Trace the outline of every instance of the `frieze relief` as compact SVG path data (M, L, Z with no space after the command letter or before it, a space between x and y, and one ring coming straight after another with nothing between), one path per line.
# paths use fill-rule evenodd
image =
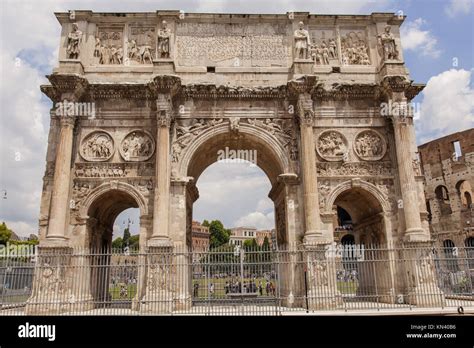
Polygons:
M155 150L155 144L153 139L151 135L144 131L140 130L135 130L126 135L122 141L120 147L120 153L123 158L127 161L135 162L148 160L153 154Z
M355 138L354 144L354 151L359 158L366 161L376 161L382 159L386 153L387 147L386 143L382 136L377 132L373 130L364 130L358 134Z
M154 176L154 167L153 163L103 163L99 164L85 163L76 163L74 173L77 178L106 178L131 177Z
M316 149L319 155L324 159L330 161L339 161L347 159L348 144L346 138L340 132L329 130L321 133L318 138Z
M351 162L341 163L343 162L333 163L324 162L322 163L317 163L317 172L318 176L387 176L392 176L392 166L390 162L379 162L375 163L361 162Z
M99 161L106 161L112 157L114 153L114 142L112 137L107 133L103 131L95 131L90 133L83 138L81 142L80 149L80 153L83 159L96 162Z

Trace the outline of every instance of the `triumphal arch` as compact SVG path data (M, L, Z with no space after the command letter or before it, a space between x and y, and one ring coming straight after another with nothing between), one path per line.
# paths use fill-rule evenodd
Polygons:
M33 306L44 291L56 292L59 300L84 310L93 300L93 286L86 283L95 277L82 262L80 270L84 285L71 285L79 276L64 270L62 265L80 262L71 256L76 248L98 250L110 247L114 219L124 208L140 208L140 248L143 253L189 247L193 204L200 196L195 184L205 168L217 161L217 152L227 147L236 150L257 150L257 164L267 175L272 185L269 195L275 206L277 242L280 247L296 245L319 252L335 241L336 207L343 208L351 217L354 227L353 236L356 243L419 246L430 241L420 169L417 161L412 112L408 104L424 87L412 82L404 62L399 28L405 18L389 13L374 13L370 15L318 15L301 12L281 14L197 14L178 11L159 11L151 13L95 13L90 10L55 14L62 28L58 64L41 89L53 102L40 217L40 262L48 269L35 275L36 287L30 300L32 312L47 312ZM304 269L308 271L309 294L321 293L334 300L312 303L317 308L337 305L337 289L330 280L335 275L327 259L315 256L304 266L290 258L289 265L282 274L281 297L291 307L301 296ZM173 286L158 280L163 269L151 263L140 271L136 309L147 310L146 302L171 293L175 300L164 312L188 306L191 288L186 279ZM416 304L428 300L416 294L431 278L414 276L407 282L388 281L386 301L392 301L399 287L411 288L409 301ZM413 274L430 263L429 254L405 265ZM408 271L389 268L380 272L395 278ZM62 255L60 265L53 260L58 253ZM396 259L400 255L387 253L386 258Z

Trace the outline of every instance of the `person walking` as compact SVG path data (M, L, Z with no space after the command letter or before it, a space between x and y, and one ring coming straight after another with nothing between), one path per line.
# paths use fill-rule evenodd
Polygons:
M199 293L199 284L196 282L194 285L194 290L193 294L195 298L197 298Z

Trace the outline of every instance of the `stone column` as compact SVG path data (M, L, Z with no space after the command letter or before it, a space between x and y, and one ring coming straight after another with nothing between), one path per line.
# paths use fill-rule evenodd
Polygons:
M411 121L408 117L393 116L392 119L394 130L395 143L399 176L402 199L402 208L404 213L405 225L405 240L410 241L429 240L429 235L422 229L419 205L417 186L415 179L415 174L413 168L413 157L410 150L411 146L411 138L410 133ZM405 97L394 100L397 102L406 102Z
M69 206L69 194L71 170L71 164L73 141L73 132L75 121L75 116L60 116L60 131L57 150L56 148L54 179L52 193L49 224L46 237L46 242L58 242L65 241L66 237L66 219Z
M170 137L171 111L171 96L168 94L163 94L159 93L157 101L157 131L156 135L157 143L157 147L155 164L156 170L154 197L153 224L153 230L151 238L148 242L148 246L155 247L164 247L172 245L169 235L168 227L169 223L170 184Z
M321 230L321 224L319 204L316 165L316 158L313 128L314 116L312 100L308 93L303 93L299 95L297 111L300 123L301 139L301 163L303 178L303 190L305 218L305 232L304 243L311 243L323 241L324 236Z

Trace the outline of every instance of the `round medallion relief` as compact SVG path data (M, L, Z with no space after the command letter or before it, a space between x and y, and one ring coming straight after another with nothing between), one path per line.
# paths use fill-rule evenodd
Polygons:
M316 147L318 154L324 159L328 161L339 161L343 160L347 153L348 148L348 144L346 138L339 132L332 130L323 131L319 136Z
M120 153L123 158L127 161L144 161L149 159L153 155L155 148L155 144L151 135L144 131L140 130L134 130L125 136L121 143L120 149Z
M381 134L376 131L372 130L365 130L357 134L353 145L354 147L354 151L359 158L363 160L370 161L374 161L379 160L383 158L386 152L387 147L386 143Z
M105 161L109 159L113 156L114 150L114 143L113 139L110 134L103 131L95 131L87 135L82 139L80 149L80 153L83 158L88 161Z

